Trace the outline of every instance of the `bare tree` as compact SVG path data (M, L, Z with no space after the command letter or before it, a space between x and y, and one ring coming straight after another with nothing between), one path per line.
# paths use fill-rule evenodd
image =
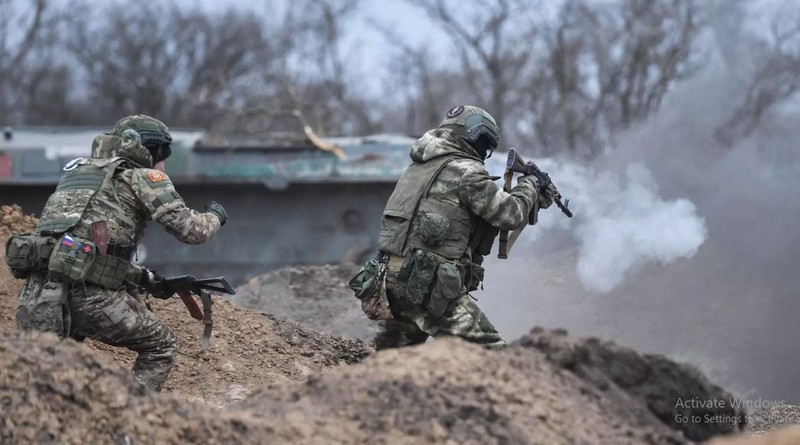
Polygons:
M534 0L496 0L484 2L479 9L465 9L445 0L405 0L422 10L445 31L455 49L455 57L446 68L429 66L424 49L413 49L397 41L390 31L382 30L397 47L410 73L405 80L415 79L415 90L419 97L414 105L426 113L430 110L429 96L438 101L449 98L431 86L436 77L445 77L451 85L457 85L462 100L482 105L495 115L501 126L504 141L530 146L535 140L538 153L551 153L562 150L591 156L608 143L613 134L646 117L658 108L669 87L692 73L692 48L701 26L694 0L623 0L600 3L583 0L568 0L559 7L554 17L545 17Z
M363 134L379 131L381 127L374 104L357 88L358 80L353 78L342 45L343 30L351 16L358 8L359 0L299 0L287 4L279 25L272 29L272 36L277 36L283 43L285 63L281 64L282 70L264 76L259 84L251 92L237 114L241 118L231 126L237 131L250 134L285 133L305 134L306 130L295 117L297 113L301 114L314 133L322 135Z
M173 125L208 127L213 125L223 112L236 101L234 91L238 83L250 78L268 63L271 46L268 42L260 18L232 9L216 16L200 11L183 11L173 4L148 2L141 5L139 13L132 15L124 9L110 8L103 12L105 19L77 30L70 43L72 53L84 69L88 84L88 97L85 112L91 120L98 121L110 115L145 113L161 117Z
M490 111L498 121L505 138L511 133L512 125L506 125L507 116L513 115L521 103L519 92L533 60L537 28L531 25L531 16L534 12L535 2L522 0L494 0L482 2L481 7L465 9L458 7L458 3L441 0L405 0L419 8L444 29L455 49L458 65L451 73L465 82L467 87L462 93L463 102L469 101ZM456 104L441 104L444 109Z
M658 108L669 87L692 73L695 66L691 57L695 40L701 28L697 5L691 0L627 0L601 6L584 0L570 0L563 5L554 28L544 35L549 54L547 67L549 82L534 78L541 100L537 126L537 138L549 146L561 140L567 150L591 155L605 145L613 134L648 116ZM541 91L542 86L550 91Z
M71 81L71 74L67 68L66 61L58 57L60 38L63 34L62 26L73 17L68 9L61 9L54 6L47 0L24 1L14 0L0 0L0 121L12 124L33 120L43 123L66 123L71 115L68 95L70 90L67 86Z
M764 119L775 107L796 97L800 87L800 15L793 11L780 10L771 20L769 40L752 42L748 53L754 55L754 68L741 103L734 111L731 116L717 131L717 137L726 146L731 146L736 140L748 136L761 125Z

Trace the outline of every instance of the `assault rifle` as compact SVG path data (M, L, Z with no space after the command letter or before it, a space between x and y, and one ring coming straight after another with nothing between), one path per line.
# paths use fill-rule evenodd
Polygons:
M514 173L520 173L524 175L534 175L537 179L540 195L550 188L554 191L553 201L567 217L572 218L573 214L569 207L569 198L562 203L562 197L553 183L549 175L543 171L532 161L525 161L517 152L514 148L510 148L509 150L504 177L504 191L511 191L511 181ZM506 259L509 251L525 226L523 226L513 231L509 237L509 231L501 231L499 237L499 249L498 258ZM539 201L537 200L529 215L529 225L535 225L538 221Z
M178 275L164 278L147 289L154 297L166 299L177 293L192 317L198 320L202 320L204 324L201 352L209 349L212 329L213 328L211 291L232 295L236 292L224 277L218 277L202 279L198 279L191 275ZM203 307L202 312L193 298L192 293L199 296Z

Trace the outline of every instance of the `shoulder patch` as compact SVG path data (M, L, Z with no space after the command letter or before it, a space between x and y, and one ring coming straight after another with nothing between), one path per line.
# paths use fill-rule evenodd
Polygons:
M151 171L149 172L148 172L147 176L152 183L157 183L161 181L166 180L167 178L166 174L163 173L158 171Z

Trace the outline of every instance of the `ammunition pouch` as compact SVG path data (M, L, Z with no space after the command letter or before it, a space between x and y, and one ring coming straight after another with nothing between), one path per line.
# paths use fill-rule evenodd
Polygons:
M442 262L439 266L436 272L436 277L430 297L426 306L429 312L436 316L441 316L447 309L451 301L457 299L462 293L462 284L461 275L456 265L450 262Z
M65 233L60 239L34 234L20 234L9 237L6 244L6 261L15 277L25 279L35 272L40 272L46 275L48 279L55 282L76 283L86 283L109 289L118 289L127 281L137 283L142 269L128 261L136 247L125 246L110 251L108 256L98 253L94 243L86 239Z
M52 280L92 284L107 289L118 289L127 281L138 283L140 277L141 269L137 266L132 264L128 259L113 255L103 255L97 252L95 244L89 240L66 233L59 240L50 258L48 269L48 277Z
M46 237L31 233L26 234L18 234L10 236L6 242L5 259L15 278L27 278L32 272L46 269L48 265L49 259L55 245L56 240L50 237Z
M469 264L470 272L466 285L468 293L478 289L480 284L484 281L485 273L485 268L478 264L472 262Z
M111 289L118 289L127 281L134 283L138 283L141 275L141 269L125 259L110 255L101 255L97 254L94 263L88 270L85 280L88 283L96 285L102 288Z
M107 246L106 254L120 258L130 261L136 251L136 246L132 244L120 244L113 241L110 241Z
M374 258L366 262L356 275L348 282L349 287L353 290L355 297L361 300L362 310L369 319L376 320L389 320L393 319L386 292L386 282L387 264Z
M447 309L451 301L456 299L463 294L462 289L462 276L456 263L448 260L432 252L416 249L412 261L409 265L410 271L406 286L407 298L411 304L418 305L424 304L426 309L435 316L441 316Z

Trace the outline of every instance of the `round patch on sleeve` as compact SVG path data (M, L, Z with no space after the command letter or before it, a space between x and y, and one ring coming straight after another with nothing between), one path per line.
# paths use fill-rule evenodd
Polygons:
M446 115L448 118L452 118L456 117L461 114L464 110L466 108L462 105L460 105L454 107L449 110L448 111Z

